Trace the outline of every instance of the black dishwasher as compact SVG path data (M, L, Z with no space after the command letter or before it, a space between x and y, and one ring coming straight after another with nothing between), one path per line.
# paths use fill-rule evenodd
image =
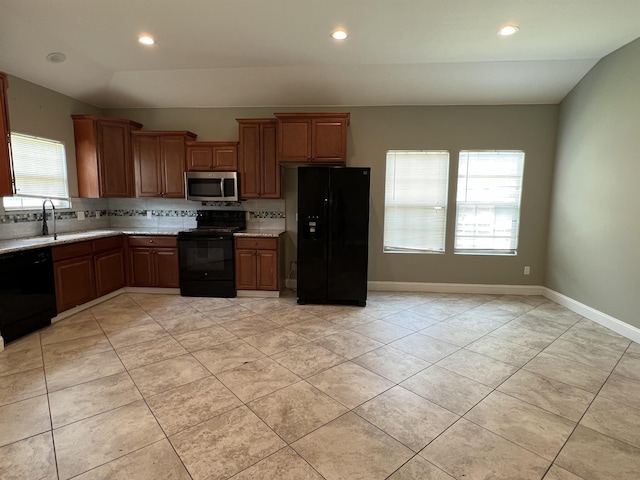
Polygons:
M38 248L0 255L0 332L6 344L32 332L51 324L51 320L56 314L55 289L51 248Z

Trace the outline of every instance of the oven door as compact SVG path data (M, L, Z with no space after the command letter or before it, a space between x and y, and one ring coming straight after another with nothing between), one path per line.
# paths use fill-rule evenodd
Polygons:
M180 287L182 296L236 297L235 282L233 236L215 236L197 237L178 238Z

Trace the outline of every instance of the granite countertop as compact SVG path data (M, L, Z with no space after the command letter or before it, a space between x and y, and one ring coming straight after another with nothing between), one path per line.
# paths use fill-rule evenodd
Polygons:
M125 229L107 229L82 231L63 233L59 233L57 240L53 240L53 235L23 238L0 240L0 254L21 251L36 248L49 247L63 244L89 240L123 234L134 235L177 235L178 230L172 229L160 229L146 228L136 229L129 228Z
M284 233L284 230L276 230L258 229L253 230L246 230L239 232L235 232L233 236L242 237L278 237Z

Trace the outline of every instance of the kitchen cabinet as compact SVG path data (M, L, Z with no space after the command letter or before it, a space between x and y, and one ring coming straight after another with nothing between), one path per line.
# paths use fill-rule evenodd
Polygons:
M278 161L282 163L318 163L341 164L346 164L347 136L347 129L350 117L350 113L275 113L278 124Z
M186 142L197 138L194 133L186 131L133 131L132 136L134 161L136 173L136 196L142 197L185 198L184 181L186 149Z
M92 246L91 241L84 241L64 245L54 246L52 250L57 311L59 313L92 300L96 299L96 285L95 281Z
M124 287L126 284L126 278L124 248L124 235L117 236L94 240L92 244L94 269L95 275L96 292L97 298L107 294Z
M237 119L239 126L238 167L240 178L240 196L245 199L252 198L281 198L281 168L277 161L277 119Z
M129 282L131 286L142 287L156 287L179 288L179 274L177 240L175 236L128 236L129 256Z
M0 72L0 165L0 197L13 195L15 193L14 188L14 179L10 145L11 141L11 131L9 121L8 99L7 95L8 81L6 75Z
M89 240L54 246L52 250L57 308L58 313L90 301L124 287L126 283L124 248L124 235L118 235L94 240Z
M139 123L124 119L119 119L94 115L72 115L74 130L79 197L86 198L135 197L133 156L131 150L131 132L142 127Z
M243 290L279 291L282 283L280 277L284 269L280 268L280 264L283 257L279 251L280 243L278 238L240 237L235 237L236 290Z
M187 161L186 171L236 171L238 168L238 142L224 142L220 141L214 142L201 142L189 141L186 143Z

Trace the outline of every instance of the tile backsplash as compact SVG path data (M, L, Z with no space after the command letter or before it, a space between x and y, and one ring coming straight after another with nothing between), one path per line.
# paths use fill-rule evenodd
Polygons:
M247 212L247 228L264 230L269 229L285 230L285 200L264 200L258 199L239 202L196 202L179 199L144 199L140 198L128 199L90 199L72 198L72 209L56 210L57 233L64 233L87 230L115 228L113 229L139 228L183 230L196 227L196 210L203 209L242 210ZM0 208L0 239L22 238L40 235L42 228L42 211L19 212L5 211ZM50 232L52 232L51 209L47 208L46 214Z

